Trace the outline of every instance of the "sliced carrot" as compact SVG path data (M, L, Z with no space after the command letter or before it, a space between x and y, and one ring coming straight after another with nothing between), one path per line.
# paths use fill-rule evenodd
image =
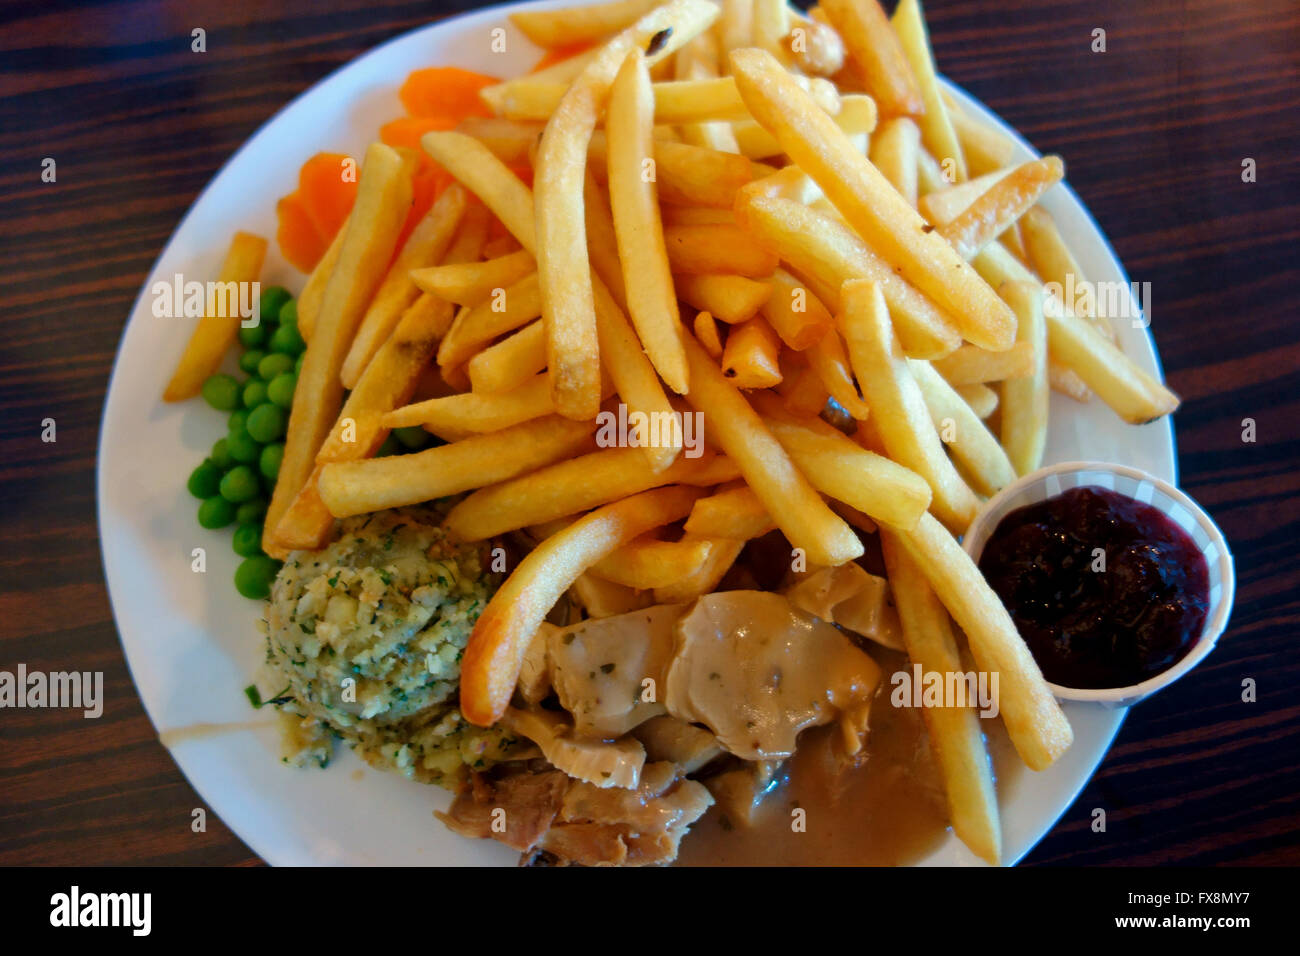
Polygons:
M457 122L447 117L406 116L392 121L381 127L380 137L383 142L394 147L404 147L422 151L420 144L421 137L427 132L454 129Z
M354 160L344 154L318 153L304 163L299 172L299 194L306 204L306 210L317 230L327 243L331 241L353 206L357 190L358 170Z
M530 72L537 72L584 52L591 48L594 44L585 42L580 42L564 46L552 48L546 52Z
M420 117L455 117L455 122L467 116L489 116L490 112L479 96L480 89L500 82L496 78L454 67L434 67L413 71L402 85L399 95L408 115Z
M277 202L278 229L275 237L284 257L300 271L307 273L311 271L324 253L330 242L317 231L307 210L307 205L297 191Z

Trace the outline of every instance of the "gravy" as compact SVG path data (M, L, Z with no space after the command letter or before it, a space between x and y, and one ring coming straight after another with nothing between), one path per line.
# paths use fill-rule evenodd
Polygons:
M940 845L948 828L944 789L919 709L891 707L889 675L908 666L905 655L872 647L871 654L880 664L885 675L873 701L864 758L855 766L845 764L837 748L839 729L830 725L803 732L782 783L758 806L753 826L726 820L719 806L712 807L683 840L677 865L714 866L743 865L905 865L917 862ZM1002 802L1019 765L999 720L982 722ZM805 833L792 830L795 808L805 810Z

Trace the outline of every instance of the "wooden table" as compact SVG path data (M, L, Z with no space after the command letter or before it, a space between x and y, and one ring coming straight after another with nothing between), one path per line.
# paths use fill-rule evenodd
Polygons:
M1291 0L931 0L929 17L940 68L1024 133L1037 148L1065 156L1070 181L1109 236L1133 279L1153 284L1153 330L1169 380L1186 402L1175 418L1182 485L1216 517L1235 549L1240 591L1229 631L1212 657L1176 686L1134 710L1096 776L1027 863L1300 863L1300 670L1297 654L1300 510L1300 317L1298 313L1300 8ZM171 0L164 2L4 4L0 49L0 296L5 318L0 354L0 668L103 670L108 703L100 720L57 710L0 710L0 864L255 864L259 860L213 816L205 834L190 832L191 809L203 805L156 738L127 672L102 578L95 517L94 474L102 402L124 320L160 249L195 196L237 147L291 98L354 56L429 19L472 6L459 0L434 2ZM206 29L207 53L191 53L191 29ZM44 157L57 160L57 183L40 179ZM1106 833L1090 830L1095 807L1108 812ZM1246 677L1258 683L1257 703L1240 699ZM57 442L40 440L46 418L56 421ZM1254 159L1258 181L1242 182L1242 163ZM1244 419L1254 420L1257 441L1243 442ZM1097 28L1105 30L1106 52L1091 51Z

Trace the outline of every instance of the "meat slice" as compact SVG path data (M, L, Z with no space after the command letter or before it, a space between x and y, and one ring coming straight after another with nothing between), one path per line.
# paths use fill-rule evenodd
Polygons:
M538 772L522 771L490 780L478 774L475 784L461 792L453 802L447 813L435 812L435 816L456 833L472 838L492 838L523 853L535 848L551 826L561 807L570 779L561 771L549 770Z
M724 752L716 737L707 730L665 714L651 719L634 729L633 734L645 747L648 759L655 761L668 761L680 768L683 774L694 773Z

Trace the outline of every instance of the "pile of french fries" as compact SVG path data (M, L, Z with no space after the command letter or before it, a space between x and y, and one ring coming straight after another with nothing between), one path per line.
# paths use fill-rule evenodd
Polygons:
M929 671L962 670L963 642L979 668L1000 674L1001 712L1015 749L1031 769L1049 767L1071 743L1072 731L1004 608L957 542L985 497L1042 463L1051 388L1086 402L1093 393L1127 422L1142 423L1173 411L1179 400L1122 354L1106 319L1077 313L1043 289L1080 269L1039 200L1065 173L1057 156L1010 165L1012 143L966 114L940 87L919 2L901 0L891 21L875 0L824 0L806 15L778 0L619 0L599 6L516 14L512 21L541 47L592 43L588 51L482 91L495 116L424 136L423 149L456 179L394 258L397 237L410 202L413 159L381 143L366 151L354 210L300 296L300 328L308 341L264 544L273 555L326 545L336 518L469 492L445 519L450 532L466 541L524 532L534 544L483 612L463 660L460 705L469 721L490 725L506 711L532 634L566 592L593 617L713 591L751 539L778 528L810 565L836 567L863 555L862 533L878 533L909 656ZM982 857L999 859L1000 829L991 771L974 709L926 709L957 834ZM651 447L598 447L596 415L619 404L649 417L702 412L706 451L684 456L680 435ZM418 424L446 443L403 457L373 458L389 429ZM509 239L486 241L489 214L506 227ZM532 189L511 170L530 166Z

